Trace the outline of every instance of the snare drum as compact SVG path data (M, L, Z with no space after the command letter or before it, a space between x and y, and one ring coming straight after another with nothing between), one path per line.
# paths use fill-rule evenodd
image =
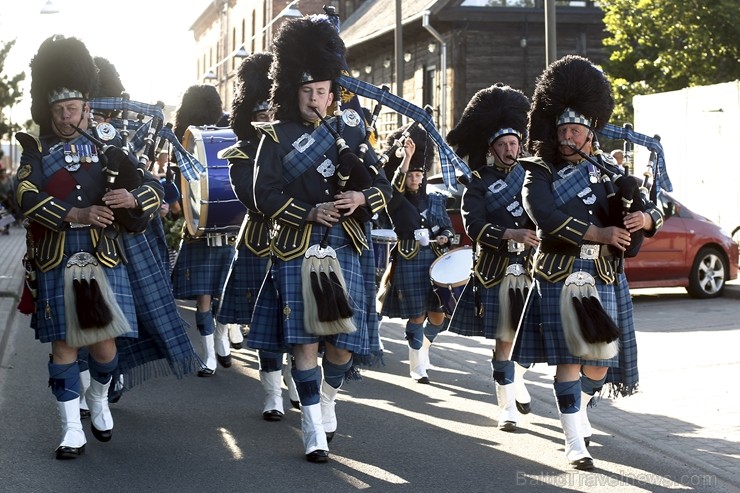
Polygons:
M374 250L376 273L376 280L379 281L385 272L389 263L390 255L390 251L397 242L397 234L391 229L375 229L371 231L371 236Z
M229 128L203 127L189 126L184 135L183 146L207 169L197 181L187 181L181 174L181 183L183 210L188 230L192 236L198 237L213 233L222 233L238 230L246 213L246 208L237 198L230 183L228 167L228 161L217 157L219 151L237 142L234 132Z
M473 250L468 246L454 249L436 259L432 264L430 268L430 276L434 291L438 298L446 314L451 316L469 278L473 263Z

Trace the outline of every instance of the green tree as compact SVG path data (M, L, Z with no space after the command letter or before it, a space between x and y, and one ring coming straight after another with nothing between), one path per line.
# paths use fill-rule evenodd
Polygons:
M10 77L4 72L3 68L7 57L10 51L15 44L15 40L6 43L0 40L0 139L7 136L9 139L14 132L21 128L17 125L8 122L6 113L6 109L12 108L22 97L22 92L19 86L21 82L25 79L25 73L20 73L14 76Z
M601 6L605 14L604 21L608 34L603 43L611 55L603 67L612 79L616 103L613 121L632 122L632 96L682 89L686 87L727 82L740 78L740 52L738 48L740 4L735 0L601 0Z

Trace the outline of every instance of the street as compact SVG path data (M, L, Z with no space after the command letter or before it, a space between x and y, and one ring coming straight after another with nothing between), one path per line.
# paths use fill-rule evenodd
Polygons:
M280 423L262 420L262 390L258 381L256 351L245 349L234 352L234 365L229 369L219 368L214 378L154 378L124 394L120 402L111 406L115 422L112 442L98 443L89 432L89 421L83 421L88 437L85 455L73 461L54 461L60 430L54 399L46 386L46 360L49 347L34 341L25 316L17 315L0 368L0 407L2 439L0 450L0 491L17 492L103 490L110 491L309 491L342 492L357 490L426 492L561 491L653 491L735 491L740 481L740 403L730 376L738 374L737 340L740 334L736 296L698 302L679 290L637 290L635 300L642 392L629 398L603 399L589 412L595 432L590 449L596 464L594 473L569 470L563 454L562 434L552 394L552 369L540 364L527 374L534 411L521 419L516 434L496 430L497 411L490 372L490 342L442 333L432 348L432 385L420 385L408 378L407 353L401 320L382 321L385 367L363 371L363 380L345 382L337 401L338 430L332 444L329 464L310 464L304 459L300 436L300 415L285 398L286 415ZM192 304L180 305L195 342Z

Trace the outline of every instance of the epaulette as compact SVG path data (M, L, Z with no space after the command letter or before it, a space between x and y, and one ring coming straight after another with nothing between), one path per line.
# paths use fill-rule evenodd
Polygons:
M247 143L243 141L238 141L238 142L228 147L221 150L216 154L219 159L249 159L253 158L246 153Z
M552 175L552 170L550 166L540 157L534 156L536 157L524 157L519 159L519 161L526 169L535 165L543 168L547 170Z
M268 136L273 139L277 144L279 141L275 127L280 121L274 121L272 122L252 122L253 127L261 134Z
M18 132L14 135L23 148L27 150L31 150L35 147L38 152L42 152L42 146L40 140L35 136L28 133L22 132Z

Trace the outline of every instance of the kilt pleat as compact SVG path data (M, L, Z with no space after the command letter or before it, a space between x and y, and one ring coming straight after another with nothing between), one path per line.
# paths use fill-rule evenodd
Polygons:
M195 299L199 295L210 295L215 298L220 297L235 250L233 245L215 246L208 246L206 239L187 240L183 240L172 275L172 284L175 299Z
M459 299L449 325L449 331L466 336L481 336L493 340L496 336L499 312L499 289L501 284L497 284L488 289L480 286L478 292L483 311L483 317L476 316L475 294L473 288L475 280L471 278L466 285Z
M221 296L221 300L216 319L219 323L226 324L232 323L242 325L250 324L258 293L267 272L269 256L257 256L242 243L234 255Z
M511 359L524 365L546 361L549 365L570 364L578 364L590 366L602 366L613 367L618 365L618 355L608 360L586 360L573 356L568 349L560 314L560 294L564 286L564 281L556 283L545 282L535 278L532 288L526 302L523 319L517 332ZM605 284L598 279L593 261L576 259L572 272L583 271L596 277L596 286L602 305L607 313L615 320L617 319L617 307L614 286Z
M354 309L353 320L357 329L354 333L319 337L314 336L304 330L303 313L304 307L301 271L304 256L288 261L278 260L274 262L258 295L247 340L248 347L271 351L286 351L294 344L308 344L326 341L337 347L359 354L369 354L370 345L365 308L367 302L360 257L342 228L331 228L329 236L329 245L335 250L345 281L350 302ZM325 228L314 226L309 244L317 244L321 241Z
M67 261L74 254L80 252L88 252L94 254L94 249L88 228L65 230L64 255L60 264L48 271L37 276L38 284L38 290L35 314L32 325L35 329L37 339L43 342L49 342L57 340L66 340L66 328L64 298L64 272ZM136 337L138 333L135 307L127 271L123 264L118 265L112 268L103 267L112 291L116 299L132 330L125 335L128 337Z
M608 369L606 382L610 387L610 396L626 396L637 392L639 381L637 346L633 313L633 305L625 273L619 273L615 285L615 292L617 303L617 323L621 331L620 340L619 365Z
M431 265L437 257L430 247L421 247L416 256L408 260L395 253L393 261L396 265L388 267L394 269L390 292L386 296L380 313L386 317L407 319L420 316L429 311L438 312L443 311L440 305L439 299L434 292L430 276L430 269Z
M129 234L123 236L124 246L131 261L126 265L136 308L136 313L139 329L138 339L118 338L119 368L125 376L126 387L131 387L151 377L173 374L178 378L198 370L200 362L187 334L185 324L179 314L170 286L167 267L158 254L158 241L145 234Z

